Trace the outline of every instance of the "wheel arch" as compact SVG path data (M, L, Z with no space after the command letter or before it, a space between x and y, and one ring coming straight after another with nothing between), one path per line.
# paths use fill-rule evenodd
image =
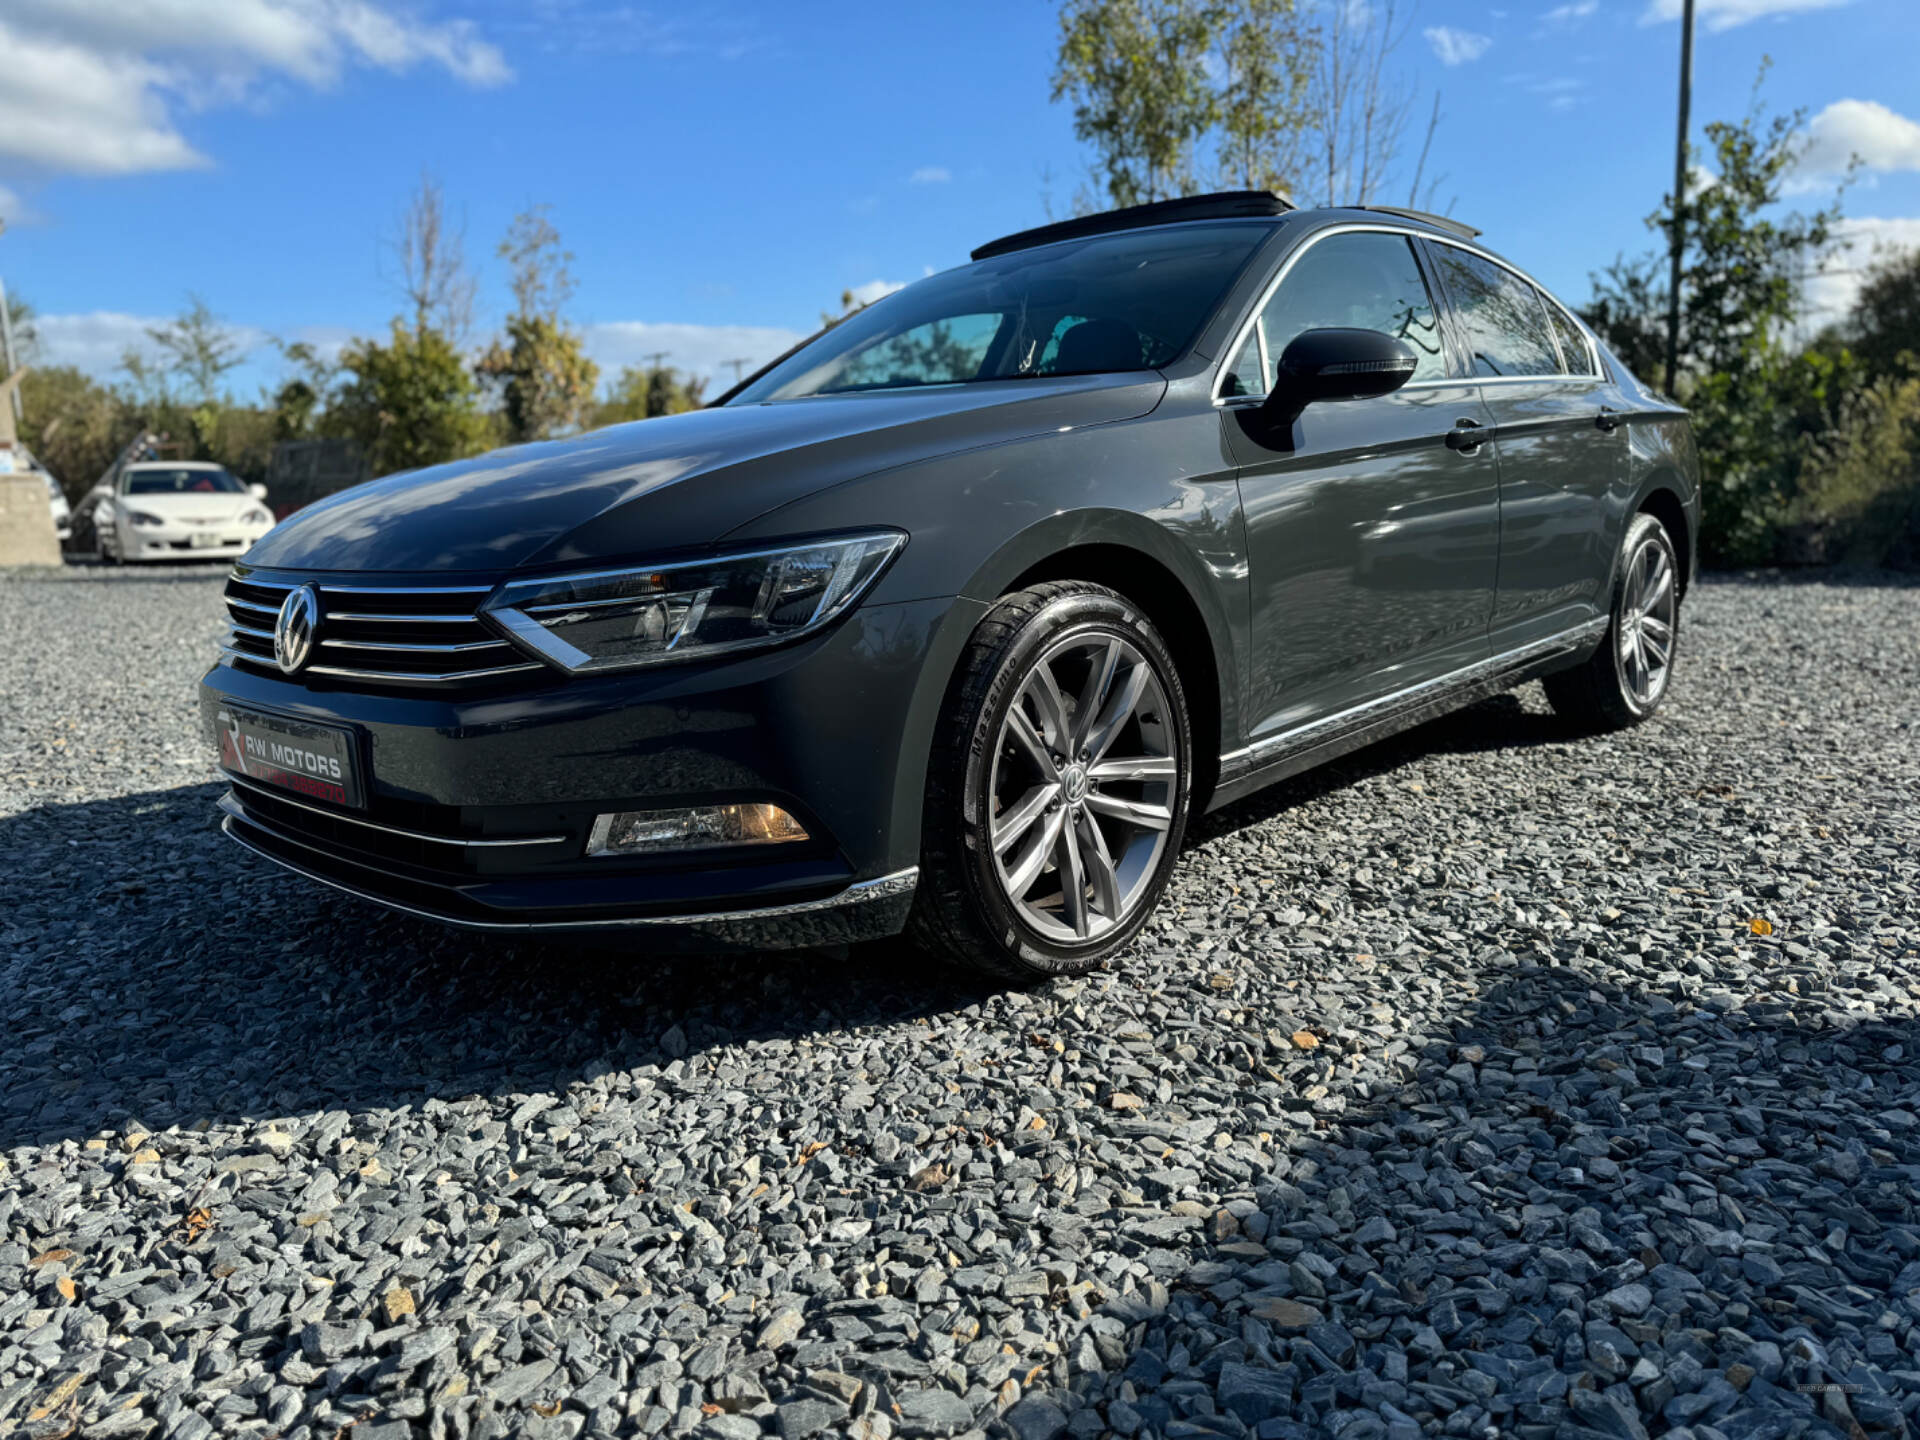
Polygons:
M1120 524L1063 526L1049 523L1028 531L982 567L967 593L987 601L1044 581L1078 580L1111 588L1139 606L1168 644L1188 699L1195 743L1194 813L1202 813L1218 779L1219 761L1239 716L1229 678L1236 674L1230 624L1211 588L1181 571L1200 566L1158 528L1128 515Z
M1644 485L1635 505L1633 514L1649 513L1659 520L1671 536L1679 563L1679 588L1683 597L1690 585L1694 569L1696 539L1692 522L1674 477L1662 475L1651 479Z

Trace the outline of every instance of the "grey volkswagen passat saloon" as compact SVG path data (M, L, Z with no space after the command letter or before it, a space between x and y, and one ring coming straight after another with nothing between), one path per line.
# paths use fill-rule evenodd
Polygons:
M362 485L296 513L244 556L225 592L232 633L201 694L232 790L220 801L232 837L289 869L391 907L454 924L504 930L622 929L640 944L828 944L907 931L934 950L1015 979L1079 972L1120 951L1153 911L1192 815L1450 707L1536 676L1567 720L1592 730L1633 725L1657 710L1672 674L1698 511L1696 455L1685 413L1638 382L1564 306L1457 222L1381 208L1305 210L1254 191L1165 202L1070 221L998 240L799 345L703 410L496 452Z

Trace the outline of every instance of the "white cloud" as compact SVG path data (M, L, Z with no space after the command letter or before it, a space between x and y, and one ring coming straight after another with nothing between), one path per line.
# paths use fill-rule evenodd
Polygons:
M1805 177L1837 176L1843 173L1856 155L1867 171L1920 171L1920 124L1874 101L1844 99L1828 105L1808 124L1808 145L1796 168Z
M1805 282L1803 320L1806 329L1815 330L1842 319L1861 289L1865 270L1877 259L1888 254L1920 248L1920 217L1856 217L1843 220L1835 227L1836 244L1822 272Z
M1591 98L1587 81L1577 76L1543 77L1528 72L1506 76L1507 82L1521 86L1527 93L1543 97L1551 110L1558 112L1569 111Z
M11 225L29 223L38 218L22 197L16 191L0 184L0 223Z
M1575 24L1595 14L1598 9L1598 0L1570 0L1570 3L1563 3L1548 10L1542 18L1544 23L1551 26L1562 26Z
M42 314L35 317L41 364L45 366L71 365L99 378L107 378L117 371L125 352L132 350L152 361L159 353L149 338L148 330L168 324L168 317L135 315L122 312L96 311L72 314ZM223 327L242 350L255 357L269 342L268 333L255 327L229 324Z
M1491 37L1447 26L1427 27L1423 32L1437 58L1446 66L1452 67L1471 62L1481 57L1493 43Z
M1851 0L1696 0L1696 15L1709 31L1720 32L1763 18L1779 18L1795 14L1847 5ZM1678 20L1683 12L1683 0L1651 0L1639 21L1644 25Z
M908 178L911 184L942 184L951 181L951 173L947 168L939 166L922 166L913 171Z
M856 305L862 306L870 304L904 287L905 282L897 282L880 279L876 279L847 288Z
M505 57L465 20L430 22L384 9L370 0L181 0L132 6L105 0L8 0L0 43L0 160L53 171L106 175L189 168L208 163L176 127L176 112L244 100L265 80L281 76L316 88L332 85L349 68L363 66L396 72L435 65L468 85L491 86L512 79Z
M667 322L611 321L585 326L587 353L602 367L603 379L612 379L623 366L651 364L653 356L665 351L668 366L710 378L712 394L734 382L734 360L744 361L739 373L750 373L806 337L799 332L777 327L684 324Z

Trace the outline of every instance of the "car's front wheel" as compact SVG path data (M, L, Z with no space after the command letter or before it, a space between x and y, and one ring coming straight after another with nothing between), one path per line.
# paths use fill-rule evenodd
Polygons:
M917 939L939 953L1007 979L1031 981L1092 970L1132 941L1158 900L1177 857L1190 803L1193 740L1180 678L1163 641L1138 607L1110 589L1079 582L1049 582L1006 596L978 625L959 666L930 762L920 885L911 929Z
M1675 544L1660 519L1649 513L1636 514L1624 538L1614 585L1610 622L1604 643L1584 665L1546 677L1544 687L1555 712L1582 729L1598 731L1620 729L1639 723L1655 714L1670 685L1677 656L1680 627L1680 574Z

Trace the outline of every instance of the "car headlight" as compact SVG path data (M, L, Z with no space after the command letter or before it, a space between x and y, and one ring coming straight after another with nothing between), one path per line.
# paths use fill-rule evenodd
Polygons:
M820 629L854 606L908 539L901 531L877 531L701 560L510 581L489 600L484 611L525 650L572 673L598 672L714 655L782 642Z
M262 507L255 507L245 512L241 517L241 523L252 525L270 525L274 522L272 515Z
M127 518L133 525L147 527L157 527L165 523L161 518L146 512L135 510L125 512Z

